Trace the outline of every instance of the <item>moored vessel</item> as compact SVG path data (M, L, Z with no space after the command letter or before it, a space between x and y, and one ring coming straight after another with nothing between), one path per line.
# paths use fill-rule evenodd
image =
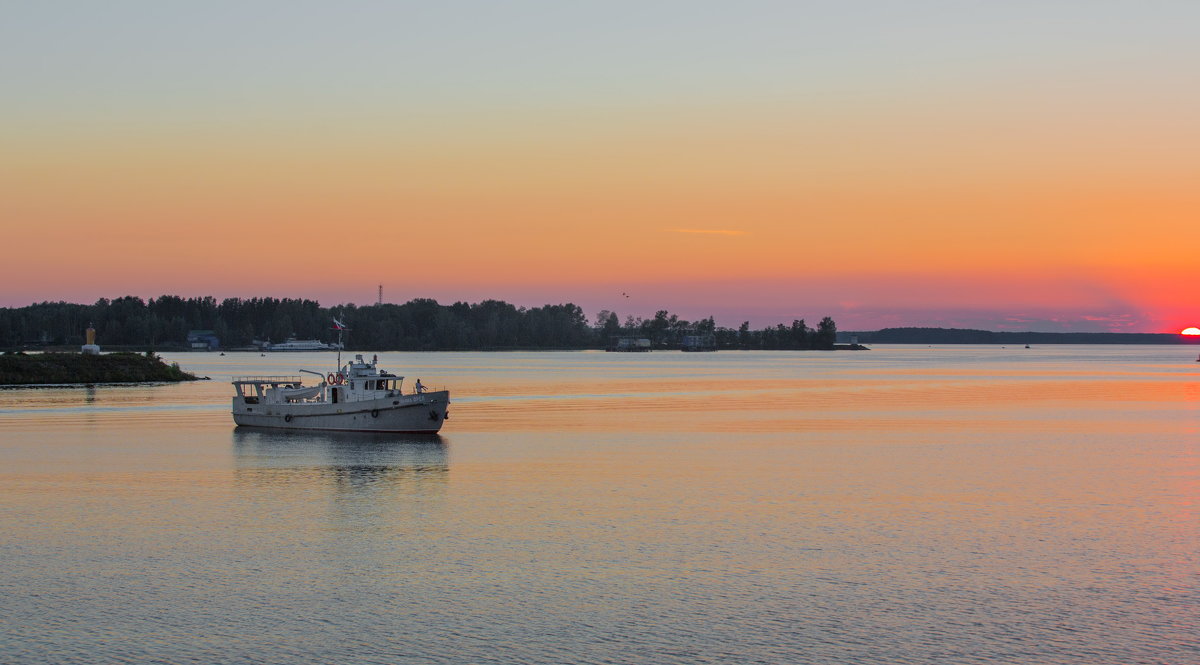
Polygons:
M341 350L343 347L340 342L332 343L326 343L315 340L299 340L293 337L278 343L267 343L262 346L263 350L270 351L312 351Z

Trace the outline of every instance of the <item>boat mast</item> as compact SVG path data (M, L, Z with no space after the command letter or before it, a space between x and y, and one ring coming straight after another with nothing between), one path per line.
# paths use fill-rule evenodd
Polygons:
M334 329L338 331L337 354L337 366L336 371L340 372L342 367L341 360L341 352L343 345L343 333L349 329L341 321L336 318L333 318Z

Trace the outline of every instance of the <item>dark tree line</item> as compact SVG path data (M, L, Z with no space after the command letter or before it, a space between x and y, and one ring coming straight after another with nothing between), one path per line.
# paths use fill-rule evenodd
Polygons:
M597 315L595 330L605 339L622 336L639 336L649 339L655 348L678 348L685 335L714 335L717 348L729 349L789 350L833 349L837 334L836 324L831 317L825 317L815 328L809 328L803 319L793 321L790 327L782 325L751 331L749 322L743 322L738 329L718 327L712 317L693 322L681 319L665 310L660 310L650 319L628 316L622 324L617 313L604 310Z
M754 331L745 323L738 329L717 327L712 317L692 323L662 309L649 319L627 316L623 322L615 312L602 311L591 326L581 308L571 303L528 308L494 300L443 305L431 299L416 299L403 304L321 306L318 302L305 299L252 298L248 299L183 298L168 295L146 301L134 296L100 300L91 305L46 302L18 308L0 308L0 348L82 345L87 325L94 325L100 345L145 347L165 349L185 347L189 330L212 330L225 347L244 347L259 341L279 342L291 337L334 342L338 337L331 324L335 317L352 329L344 339L348 350L455 350L522 348L563 349L604 348L613 337L630 336L649 338L655 348L678 348L684 335L711 334L722 349L831 349L836 338L836 325L828 316L812 329L802 320Z

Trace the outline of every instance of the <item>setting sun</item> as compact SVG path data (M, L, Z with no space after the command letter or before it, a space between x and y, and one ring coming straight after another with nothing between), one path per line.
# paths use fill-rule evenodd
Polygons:
M1179 333L1183 335L1194 336L1200 335L1200 328L1194 327L1189 327L1184 329Z

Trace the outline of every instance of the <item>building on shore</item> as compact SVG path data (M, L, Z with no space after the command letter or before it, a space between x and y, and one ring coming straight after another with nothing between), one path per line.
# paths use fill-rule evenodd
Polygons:
M213 330L191 330L187 336L187 344L191 350L200 351L212 351L220 348L220 341Z
M652 349L650 340L646 338L630 337L613 337L610 341L609 345L605 350L611 352L648 352Z
M691 334L682 336L681 345L681 350L687 352L705 352L717 350L716 338L714 334Z

